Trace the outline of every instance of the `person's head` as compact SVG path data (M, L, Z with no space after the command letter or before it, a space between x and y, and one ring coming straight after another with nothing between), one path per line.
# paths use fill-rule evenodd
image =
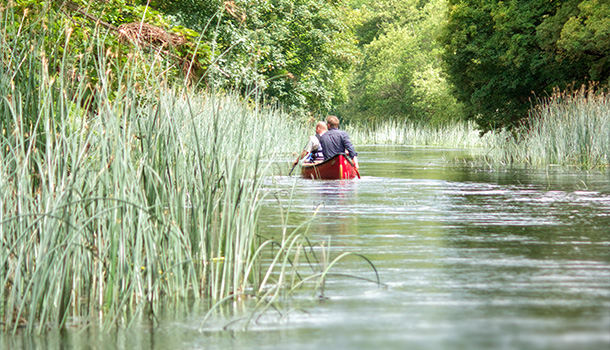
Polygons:
M327 131L327 126L325 122L323 121L321 121L316 124L316 133L321 135Z
M326 118L326 122L328 126L329 130L331 128L338 128L339 126L339 120L336 116L332 115L331 115Z

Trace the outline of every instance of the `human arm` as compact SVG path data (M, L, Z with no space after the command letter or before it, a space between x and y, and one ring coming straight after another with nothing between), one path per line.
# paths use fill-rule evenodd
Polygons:
M309 154L310 153L305 150L304 149L301 153L296 159L293 163L293 165L296 165L299 161L299 160L303 158Z
M305 147L297 159L293 162L293 165L296 165L299 161L301 159L305 157L314 151L315 147L317 150L317 146L315 146L317 142L317 138L314 137L316 136L310 136L308 141Z
M348 135L346 132L342 132L341 137L342 142L348 156L353 159L356 158L357 154L354 149L353 145L350 140Z

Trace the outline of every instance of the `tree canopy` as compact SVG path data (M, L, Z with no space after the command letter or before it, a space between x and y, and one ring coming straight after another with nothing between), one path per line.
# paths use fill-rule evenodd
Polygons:
M362 53L363 58L353 73L349 104L344 106L342 113L351 118L408 118L414 120L430 122L442 122L461 116L461 107L451 93L441 63L441 47L436 40L444 23L446 0L435 0L431 1L413 0L400 1L384 0L379 1L361 0L352 2L352 20Z
M446 51L443 56L450 82L455 86L455 94L465 105L468 116L476 120L483 131L498 128L515 126L526 116L534 96L549 93L555 88L565 88L572 84L580 85L594 80L606 86L610 75L610 67L608 46L610 42L610 3L602 0L571 0L559 1L537 0L510 0L506 1L484 0L449 0L448 22L441 38Z
M610 79L610 3L605 0L241 0L12 0L0 7L5 23L6 40L16 43L10 34L42 29L49 32L45 45L67 44L56 49L75 65L82 64L83 52L98 53L91 46L90 36L105 30L105 52L118 63L107 66L111 70L126 64L142 64L135 57L152 56L170 79L196 87L240 90L245 95L255 93L268 103L277 104L302 116L334 112L347 119L400 118L439 123L463 117L474 119L483 131L518 125L531 107L533 98L546 95L553 90L594 82L599 87L607 87ZM101 66L94 60L88 60L90 76L82 77L96 84L96 70ZM139 46L146 55L134 55L134 46Z
M356 52L351 31L342 19L342 1L328 0L238 0L234 1L212 0L171 0L167 1L153 1L152 4L176 16L182 23L203 33L207 40L215 42L223 54L217 61L222 71L216 71L214 82L218 86L237 87L245 90L257 88L263 91L268 102L281 104L290 110L301 113L312 112L326 112L335 104L343 102L346 98L345 76L355 59Z
M95 0L91 2L83 0L40 1L36 0L11 0L8 8L15 13L14 23L17 27L21 18L44 18L45 22L62 29L53 33L58 39L65 35L62 30L69 27L70 37L67 48L71 57L78 57L89 41L88 37L101 29L110 31L105 41L108 49L120 60L126 61L134 44L151 52L161 50L173 75L187 74L192 85L222 89L241 90L246 94L254 92L263 97L267 103L280 104L288 110L304 115L308 112L326 112L347 98L346 76L357 54L351 30L342 19L342 2L334 0L154 0Z

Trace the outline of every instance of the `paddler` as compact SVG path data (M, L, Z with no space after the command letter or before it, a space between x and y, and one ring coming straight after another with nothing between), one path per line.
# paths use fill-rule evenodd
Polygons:
M305 161L309 163L320 162L324 160L323 148L320 143L321 136L327 132L327 124L323 121L321 121L316 124L315 131L315 135L310 136L308 141L305 147L301 153L293 163L293 167L298 163L301 158L307 157Z
M324 158L325 161L340 153L346 153L352 160L356 169L360 168L359 167L356 153L347 133L343 130L339 130L339 119L333 115L329 115L326 119L328 130L324 135L320 137L320 143L322 147Z

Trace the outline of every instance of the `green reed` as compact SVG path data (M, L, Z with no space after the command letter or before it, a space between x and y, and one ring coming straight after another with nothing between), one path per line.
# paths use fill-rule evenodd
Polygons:
M355 144L378 144L449 147L460 148L480 148L489 150L481 161L491 166L500 166L521 165L542 167L551 165L574 166L584 169L607 168L610 163L610 95L607 91L595 91L584 87L579 90L570 92L556 93L551 97L539 100L522 126L510 131L499 131L489 132L481 136L474 123L470 122L441 125L429 125L403 120L389 120L359 123L345 126Z
M415 146L436 146L458 148L488 147L490 141L488 137L481 137L473 122L458 122L439 125L433 125L406 120L394 119L382 120L384 121L366 122L345 126L354 142L360 144L410 145Z
M488 158L489 163L502 165L519 164L537 166L559 165L564 166L573 166L584 169L606 168L610 163L610 93L603 91L596 92L583 86L580 90L561 93L557 92L550 97L540 100L537 106L532 109L529 117L522 127L511 133L506 132L496 134L494 147Z
M167 83L164 63L135 54L123 69L102 46L104 33L96 36L78 62L66 52L53 51L59 46L48 45L49 31L4 28L0 40L3 51L0 64L0 130L0 322L5 332L24 328L30 332L63 326L75 319L84 319L107 328L125 324L143 312L153 315L158 303L199 299L211 303L252 295L268 306L304 279L296 268L309 243L305 224L276 242L260 238L258 219L262 198L268 194L260 179L269 172L273 159L284 151L299 149L303 130L278 110L260 108L257 104L228 93L193 93ZM312 274L321 285L333 260L326 254L325 263ZM95 66L96 82L86 78L91 66ZM262 264L272 246L276 247L269 264Z

